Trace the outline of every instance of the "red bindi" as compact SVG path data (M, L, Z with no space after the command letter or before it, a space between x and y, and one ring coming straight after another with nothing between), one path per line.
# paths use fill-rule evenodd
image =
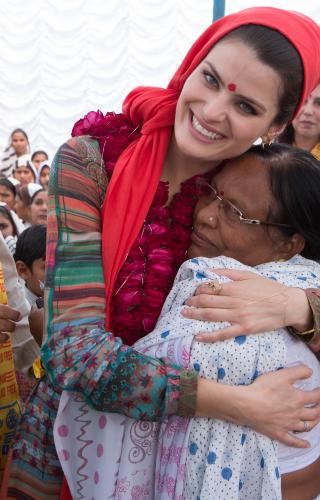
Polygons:
M229 91L234 92L236 89L236 84L232 83L229 83L227 87Z

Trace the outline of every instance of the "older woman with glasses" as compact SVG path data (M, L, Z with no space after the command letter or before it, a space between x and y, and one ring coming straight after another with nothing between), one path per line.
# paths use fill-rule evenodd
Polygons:
M135 348L147 355L159 357L196 371L202 376L227 385L249 386L258 376L302 362L314 371L311 378L298 384L306 391L320 386L320 366L315 356L302 341L294 338L285 329L232 339L212 344L197 341L206 335L198 332L217 331L226 327L226 323L188 319L188 300L201 284L220 300L222 308L224 299L220 294L223 284L229 281L214 271L219 268L254 272L289 286L305 288L318 286L320 278L320 265L309 259L320 259L320 198L320 164L308 153L282 145L275 145L265 150L257 146L237 159L228 162L209 184L201 182L201 192L208 191L197 204L188 260L181 267L154 331L135 344ZM254 500L280 498L291 499L311 499L320 493L320 423L308 433L309 448L300 450L278 443L247 427L220 420L171 417L162 425L143 422L91 410L78 395L63 393L63 408L69 409L58 413L55 437L60 455L68 454L69 459L62 462L75 494L81 480L83 497L106 498L125 492L128 499L133 491L148 492L148 498L163 500L170 498L189 500L197 498L233 498ZM80 436L85 415L87 440L84 452L82 439L75 446L62 430L72 428L72 436ZM300 430L302 437L309 429L308 421L302 420ZM80 467L82 451L87 461ZM104 427L98 425L102 418L107 418ZM100 460L92 460L96 451ZM95 480L99 476L104 478L102 482Z

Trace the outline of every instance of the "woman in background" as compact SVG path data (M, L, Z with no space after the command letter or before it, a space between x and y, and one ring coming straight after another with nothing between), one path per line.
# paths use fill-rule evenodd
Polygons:
M15 186L9 179L5 178L0 178L0 202L6 203L9 208L13 210L15 203L16 192L16 188Z
M48 197L48 191L44 189L40 189L35 193L31 199L29 210L30 214L29 219L31 225L40 224L47 225Z
M320 85L318 85L308 97L304 103L299 113L292 123L285 129L283 133L278 136L277 142L287 143L308 151L320 161Z
M12 210L4 203L0 201L0 230L11 253L13 255L15 251L15 248L18 235L25 229L21 221L13 210Z
M28 137L25 131L21 128L17 128L10 134L9 144L3 153L0 163L0 171L7 177L11 176L16 166L16 160L23 155L30 153L30 146Z

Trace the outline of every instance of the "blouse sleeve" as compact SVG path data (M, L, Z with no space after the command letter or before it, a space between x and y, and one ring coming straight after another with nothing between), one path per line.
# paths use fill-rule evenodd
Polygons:
M107 179L97 142L87 137L77 137L70 140L59 149L54 159L50 176L47 242L47 262L45 300L46 304L46 336L42 350L42 361L52 383L63 390L80 392L91 406L99 410L121 413L136 419L158 421L171 414L191 416L195 413L197 374L141 354L127 346L104 329L105 297L101 250L101 223L100 210L105 194Z

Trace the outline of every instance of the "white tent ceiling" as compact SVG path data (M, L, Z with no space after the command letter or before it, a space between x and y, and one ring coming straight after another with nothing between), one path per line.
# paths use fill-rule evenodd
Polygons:
M213 0L0 0L0 148L5 146L11 129L20 126L29 134L32 150L45 149L52 155L57 147L69 136L72 124L88 110L100 108L104 113L108 110L120 110L123 97L136 85L165 85L191 43L212 20ZM302 11L300 1L274 1L226 0L226 13L234 12L248 6L265 4ZM320 0L310 0L302 6L304 12L320 22Z

